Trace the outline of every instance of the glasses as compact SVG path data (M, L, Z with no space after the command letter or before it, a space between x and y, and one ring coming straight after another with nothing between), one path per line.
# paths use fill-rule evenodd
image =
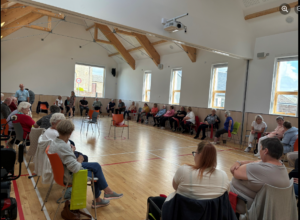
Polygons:
M193 150L192 154L195 158L195 155L198 153L194 151Z

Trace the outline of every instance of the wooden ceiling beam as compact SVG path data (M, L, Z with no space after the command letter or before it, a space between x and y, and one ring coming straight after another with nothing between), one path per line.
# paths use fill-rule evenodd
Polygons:
M262 11L247 15L246 17L245 15L245 20L247 20L259 17L270 14L277 12L281 11L280 10L280 7L279 6L274 8L273 8ZM297 3L299 2L294 2L287 5L291 6L289 7L292 9L299 4Z
M151 44L154 45L152 46L156 45L168 42L169 41L163 40L159 40L161 41L157 41ZM140 46L138 47L136 47L128 50L126 51L130 52L138 50L143 49L143 48L144 47ZM119 55L119 53L112 53L114 54L110 54L109 57L116 56L114 55Z
M134 71L135 69L135 61L133 58L121 43L118 39L112 32L108 26L101 24L95 24L95 25L104 35L114 46L118 51L131 67Z
M64 15L60 13L53 13L53 12L41 9L34 9L32 12L37 14L41 14L42 15L51 17L59 19L64 19Z
M121 30L117 28L115 28L116 33L123 34L121 35L134 36L135 38L135 33L122 30Z
M30 13L30 14L24 16L13 22L2 28L1 29L1 38L3 38L22 28L24 26L28 25L44 16L41 14Z
M5 12L1 12L1 23L5 22L4 23L4 27L5 26L22 17L32 12L35 8L30 6L25 6L21 4L15 4L17 5L15 6L19 8L14 8L9 9ZM23 6L25 7L22 7Z
M192 47L191 47L181 44L182 47L187 54L191 60L192 62L196 62L196 53L197 49Z
M112 45L113 45L111 42L103 40L97 39L94 41L101 43Z
M139 34L135 33L135 36L138 41L147 53L151 58L157 67L159 63L160 65L160 56L147 37L144 35Z
M49 32L52 30L48 28L35 25L27 25L29 26L25 26L25 27L34 29L44 31Z
M95 24L91 26L87 28L86 27L86 31L87 31L95 27Z

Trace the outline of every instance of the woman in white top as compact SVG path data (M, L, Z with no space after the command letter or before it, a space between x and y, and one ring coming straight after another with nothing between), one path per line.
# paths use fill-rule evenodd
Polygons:
M62 98L59 94L58 99L56 99L55 105L56 105L61 109L61 113L63 113L64 108L62 107L64 106L63 103Z
M255 122L254 120L251 125L251 129L250 134L248 140L248 147L243 151L248 152L249 152L253 146L252 147L252 142L259 132L260 133L262 134L267 126L267 125L264 121L262 116L261 115L257 115L255 118Z
M191 124L195 124L195 114L193 112L191 107L188 107L187 111L187 115L184 117L180 123L182 129L182 133L185 133L187 129L185 128L190 127Z

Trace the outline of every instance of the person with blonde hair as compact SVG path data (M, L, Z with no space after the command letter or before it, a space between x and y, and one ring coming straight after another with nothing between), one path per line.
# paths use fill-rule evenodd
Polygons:
M267 126L267 125L264 121L262 116L260 115L256 115L255 117L255 121L253 121L251 125L251 129L250 134L248 140L248 147L243 151L248 152L249 152L253 146L252 147L252 143L255 137L257 137L258 132L259 133L262 134Z
M124 194L119 194L113 191L108 185L101 167L99 163L95 162L82 162L85 160L81 154L77 159L74 154L68 143L70 137L75 128L73 122L69 120L63 120L58 123L56 128L59 134L59 135L51 144L49 150L49 154L53 154L57 153L61 160L64 165L64 179L63 177L65 183L72 183L72 174L76 173L80 170L85 169L92 170L92 171L97 179L95 183L95 193L96 201L92 201L92 208L96 208L105 206L109 205L110 201L109 200L122 198ZM102 189L104 192L104 198L101 200L100 196ZM88 175L90 179L91 173L89 170Z
M62 99L62 95L61 97L60 94L56 100L55 105L59 107L61 109L61 113L63 113L64 107L64 105Z

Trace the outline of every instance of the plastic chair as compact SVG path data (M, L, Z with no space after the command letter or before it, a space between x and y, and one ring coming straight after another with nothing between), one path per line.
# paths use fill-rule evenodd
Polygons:
M30 141L30 145L29 149L27 153L28 157L29 155L30 157L27 167L28 169L31 160L34 155L35 155L37 148L38 144L38 140L40 136L45 130L44 128L32 128L30 133L29 135Z
M195 124L190 124L190 133L193 134L192 130L194 127L196 133L197 131L197 130L200 124L200 120L198 116L195 116Z
M255 145L253 146L256 146L257 142L261 136L261 133L259 133L255 138L254 136ZM249 135L245 135L245 140L244 138L243 146L247 143L246 140L247 137L248 139L250 135L248 134ZM255 147L254 152L255 153L257 153L257 147ZM263 133L265 133L267 131L267 127L265 127L265 129ZM246 130L246 132L250 132L252 130Z
M9 129L8 122L7 123L6 119L1 119L1 140L4 141L8 140L10 138L9 131L8 133Z
M109 132L108 136L110 136L111 127L113 126L114 128L114 139L116 139L116 128L119 127L124 129L122 129L121 138L122 138L123 131L126 126L128 129L128 140L129 138L129 122L127 119L128 125L125 124L125 121L123 125L119 124L122 123L124 121L123 116L123 114L112 114L112 122Z
M90 125L94 124L96 129L97 126L98 132L99 134L100 132L98 124L98 120L97 119L99 114L99 110L94 110L92 114L91 120L82 120L82 124L83 125L85 123L87 123L88 124L87 129L86 135L88 133L89 125ZM80 133L82 129L82 126L81 127ZM92 129L93 131L93 126Z
M298 151L298 138L297 138L294 144L294 151Z
M241 123L237 122L235 122L233 127L233 131L231 133L232 137L231 138L234 142L235 143L234 135L235 136L237 136L237 139L239 142L238 131Z
M55 180L55 182L59 185L64 187L62 194L62 199L64 196L65 192L68 187L72 187L72 184L68 183L68 181L65 185L64 180L64 167L62 162L58 154L57 153L51 154L48 153L50 146L50 144L46 149L46 151L45 151L48 157L51 164L52 169L54 177L52 181L50 186L43 204L41 210L42 211L49 196L53 185L53 181ZM57 209L55 213L54 220L56 216L60 206L61 202L59 202ZM94 189L94 174L92 171L92 186ZM96 205L95 208L95 219L97 219L96 209ZM95 196L95 192L93 192L94 201L96 201Z

